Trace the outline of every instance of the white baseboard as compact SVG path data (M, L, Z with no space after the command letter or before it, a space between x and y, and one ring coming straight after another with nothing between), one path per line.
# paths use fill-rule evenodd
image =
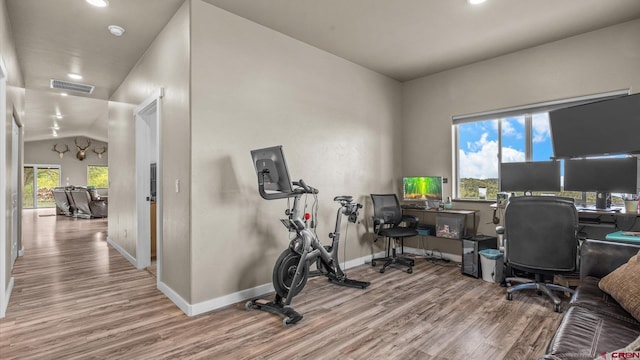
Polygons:
M171 296L167 295L180 308L188 315L191 316L197 315L222 308L240 302L264 295L274 291L273 284L269 283L251 288L201 302L191 305L185 302L181 305L176 302ZM340 264L344 270L365 264L366 262L370 262L373 257L383 256L385 252L380 252L375 254L353 259ZM186 312L182 306L186 308Z
M5 300L3 304L0 304L1 308L0 309L0 318L1 318L5 317L6 311L7 310L10 299L14 285L14 277L10 277L6 290L5 296Z
M198 315L193 313L192 308L193 306L190 304L177 293L167 285L159 280L157 286L160 291L166 296L181 310L187 315L189 316Z
M380 257L385 256L385 251L381 251L379 252L374 254L350 260L345 263L340 263L340 265L344 271L345 270L352 268L371 262L371 260L375 257Z
M219 309L269 293L274 291L273 284L269 283L222 296L194 304L190 304L168 286L162 282L158 282L158 289L164 294L180 309L188 316L194 316ZM385 255L384 250L375 254L353 259L341 264L344 270L359 266L371 261L372 257L381 257ZM418 255L425 255L425 250L408 247L404 247L405 252ZM447 253L443 253L443 258L457 262L461 262L461 256Z
M113 241L110 237L107 237L107 243L113 247L115 249L132 264L137 268L137 263L136 259L132 256L123 248L118 244Z
M196 315L221 308L269 293L274 291L273 284L269 283L252 288L233 293L191 305L191 314L187 315Z
M19 257L23 257L24 255L24 247L23 247L18 251L18 255Z
M429 250L421 249L410 247L405 246L404 251L411 254L423 256L426 256L430 254L439 258L440 255L442 255L442 258L454 262L461 263L462 259L461 255L446 253L438 251Z

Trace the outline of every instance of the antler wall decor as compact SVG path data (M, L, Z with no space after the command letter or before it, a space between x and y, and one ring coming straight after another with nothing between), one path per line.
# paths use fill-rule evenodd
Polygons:
M91 141L87 138L86 137L87 143L88 144L84 147L81 147L78 143L78 139L77 136L74 140L75 144L78 149L78 151L76 155L76 158L81 161L85 159L86 157L86 149L91 145Z
M64 144L65 148L65 150L61 151L57 149L57 144L54 144L52 151L54 151L58 153L60 158L62 159L64 157L64 153L68 152L70 151L68 145Z
M105 153L107 150L107 146L105 146L101 148L93 147L95 148L91 150L98 155L98 158L102 159L103 153Z

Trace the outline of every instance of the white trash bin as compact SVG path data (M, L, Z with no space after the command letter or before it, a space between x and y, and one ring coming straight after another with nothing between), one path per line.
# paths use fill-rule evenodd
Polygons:
M504 261L503 263L503 254L499 250L495 249L484 249L479 252L480 256L482 277L484 281L495 283L502 283Z

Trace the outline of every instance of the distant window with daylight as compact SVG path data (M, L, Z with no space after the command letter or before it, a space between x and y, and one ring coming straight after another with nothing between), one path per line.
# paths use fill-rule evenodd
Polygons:
M96 188L108 188L108 166L91 166L91 165L87 167L88 174L87 175L87 185L92 186Z

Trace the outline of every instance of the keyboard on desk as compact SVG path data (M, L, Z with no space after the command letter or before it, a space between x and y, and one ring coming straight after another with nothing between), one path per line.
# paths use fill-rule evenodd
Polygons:
M426 208L426 206L414 205L410 205L404 204L400 206L402 207L400 208L409 210L412 209L421 210L425 210Z
M621 211L621 208L620 208L598 209L594 207L577 207L575 208L579 211L590 212L612 213L617 213Z

